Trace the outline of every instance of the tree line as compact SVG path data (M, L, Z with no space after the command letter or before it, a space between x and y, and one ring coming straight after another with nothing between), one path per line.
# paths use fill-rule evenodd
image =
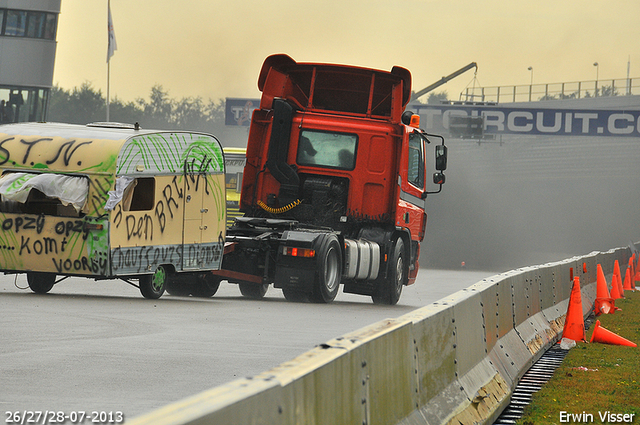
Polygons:
M131 124L138 122L142 128L164 130L184 130L199 131L214 134L223 134L225 125L225 99L204 101L201 97L186 97L179 99L170 98L168 92L162 86L157 84L151 88L148 100L139 98L134 101L125 102L117 98L110 101L109 114L109 121ZM49 107L46 121L86 125L93 122L102 122L106 120L106 99L101 90L97 90L88 82L84 82L81 86L66 90L55 85L50 92ZM427 104L438 104L447 99L447 91L429 93Z
M224 118L225 106L224 99L204 101L201 97L185 97L181 99L170 98L168 92L160 85L156 85L151 88L149 100L139 98L134 101L125 102L117 98L111 101L109 109L109 121L133 124L137 121L142 128L150 128L164 130L177 129L199 131L217 134L224 126ZM79 87L68 90L55 86L51 89L47 119L51 122L58 122L78 124L85 124L93 122L101 122L106 120L106 100L101 91L93 88L89 82L85 82Z

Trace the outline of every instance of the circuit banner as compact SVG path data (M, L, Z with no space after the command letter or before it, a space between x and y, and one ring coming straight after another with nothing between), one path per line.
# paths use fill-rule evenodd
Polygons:
M616 136L635 137L640 136L640 110L565 109L529 108L477 105L410 105L409 107L421 116L421 127L428 132L436 132L448 131L454 128L459 131L461 126L468 126L471 134L520 134L570 136Z

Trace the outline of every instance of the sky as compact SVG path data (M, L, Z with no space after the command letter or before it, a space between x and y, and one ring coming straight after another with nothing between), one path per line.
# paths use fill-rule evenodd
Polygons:
M126 102L140 98L148 99L153 85L162 85L171 98L196 97L215 100L230 97L258 98L257 79L263 60L271 54L286 53L298 62L322 62L346 64L388 70L397 65L409 69L413 77L413 90L418 91L473 61L478 64L477 74L470 70L435 91L447 90L450 99L456 99L465 88L521 85L547 83L619 79L626 78L628 61L632 78L640 78L640 0L579 1L557 0L319 0L223 0L110 0L117 47L110 64L110 95ZM54 84L68 90L87 82L106 95L107 84L107 0L62 0L58 26Z

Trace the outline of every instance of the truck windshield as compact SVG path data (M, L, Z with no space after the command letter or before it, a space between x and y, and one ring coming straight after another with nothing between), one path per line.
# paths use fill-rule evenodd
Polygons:
M297 164L302 165L335 168L350 170L355 169L355 155L357 143L357 135L351 134L319 131L303 130L300 135L297 156Z

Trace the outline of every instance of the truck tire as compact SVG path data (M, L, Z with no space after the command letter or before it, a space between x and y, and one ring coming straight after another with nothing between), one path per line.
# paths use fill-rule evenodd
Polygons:
M27 278L28 284L30 288L34 293L43 294L49 292L55 284L56 276L57 275L49 273L33 272L27 273Z
M339 289L342 272L342 253L338 239L335 234L329 234L322 243L319 253L317 261L316 279L314 283L312 292L309 297L312 302L323 303L331 303L335 298Z
M191 295L195 297L209 298L215 295L219 288L222 278L209 272L201 274L197 275L197 280L195 284L192 288Z
M307 293L292 289L283 289L283 293L286 300L292 302L305 302L309 300L309 294Z
M165 283L165 291L169 294L173 296L190 296L192 289L192 285L187 283L182 280L174 279L168 279Z
M157 299L161 297L165 291L165 284L169 278L170 272L167 267L162 265L157 267L156 271L151 275L144 275L139 278L139 288L141 293L145 298L152 299Z
M247 298L254 299L258 300L264 298L269 286L268 284L259 284L248 282L239 282L239 288L242 295Z
M395 244L389 265L389 270L387 278L372 296L374 304L396 305L399 300L402 290L407 278L405 260L406 255L402 239L398 238Z

